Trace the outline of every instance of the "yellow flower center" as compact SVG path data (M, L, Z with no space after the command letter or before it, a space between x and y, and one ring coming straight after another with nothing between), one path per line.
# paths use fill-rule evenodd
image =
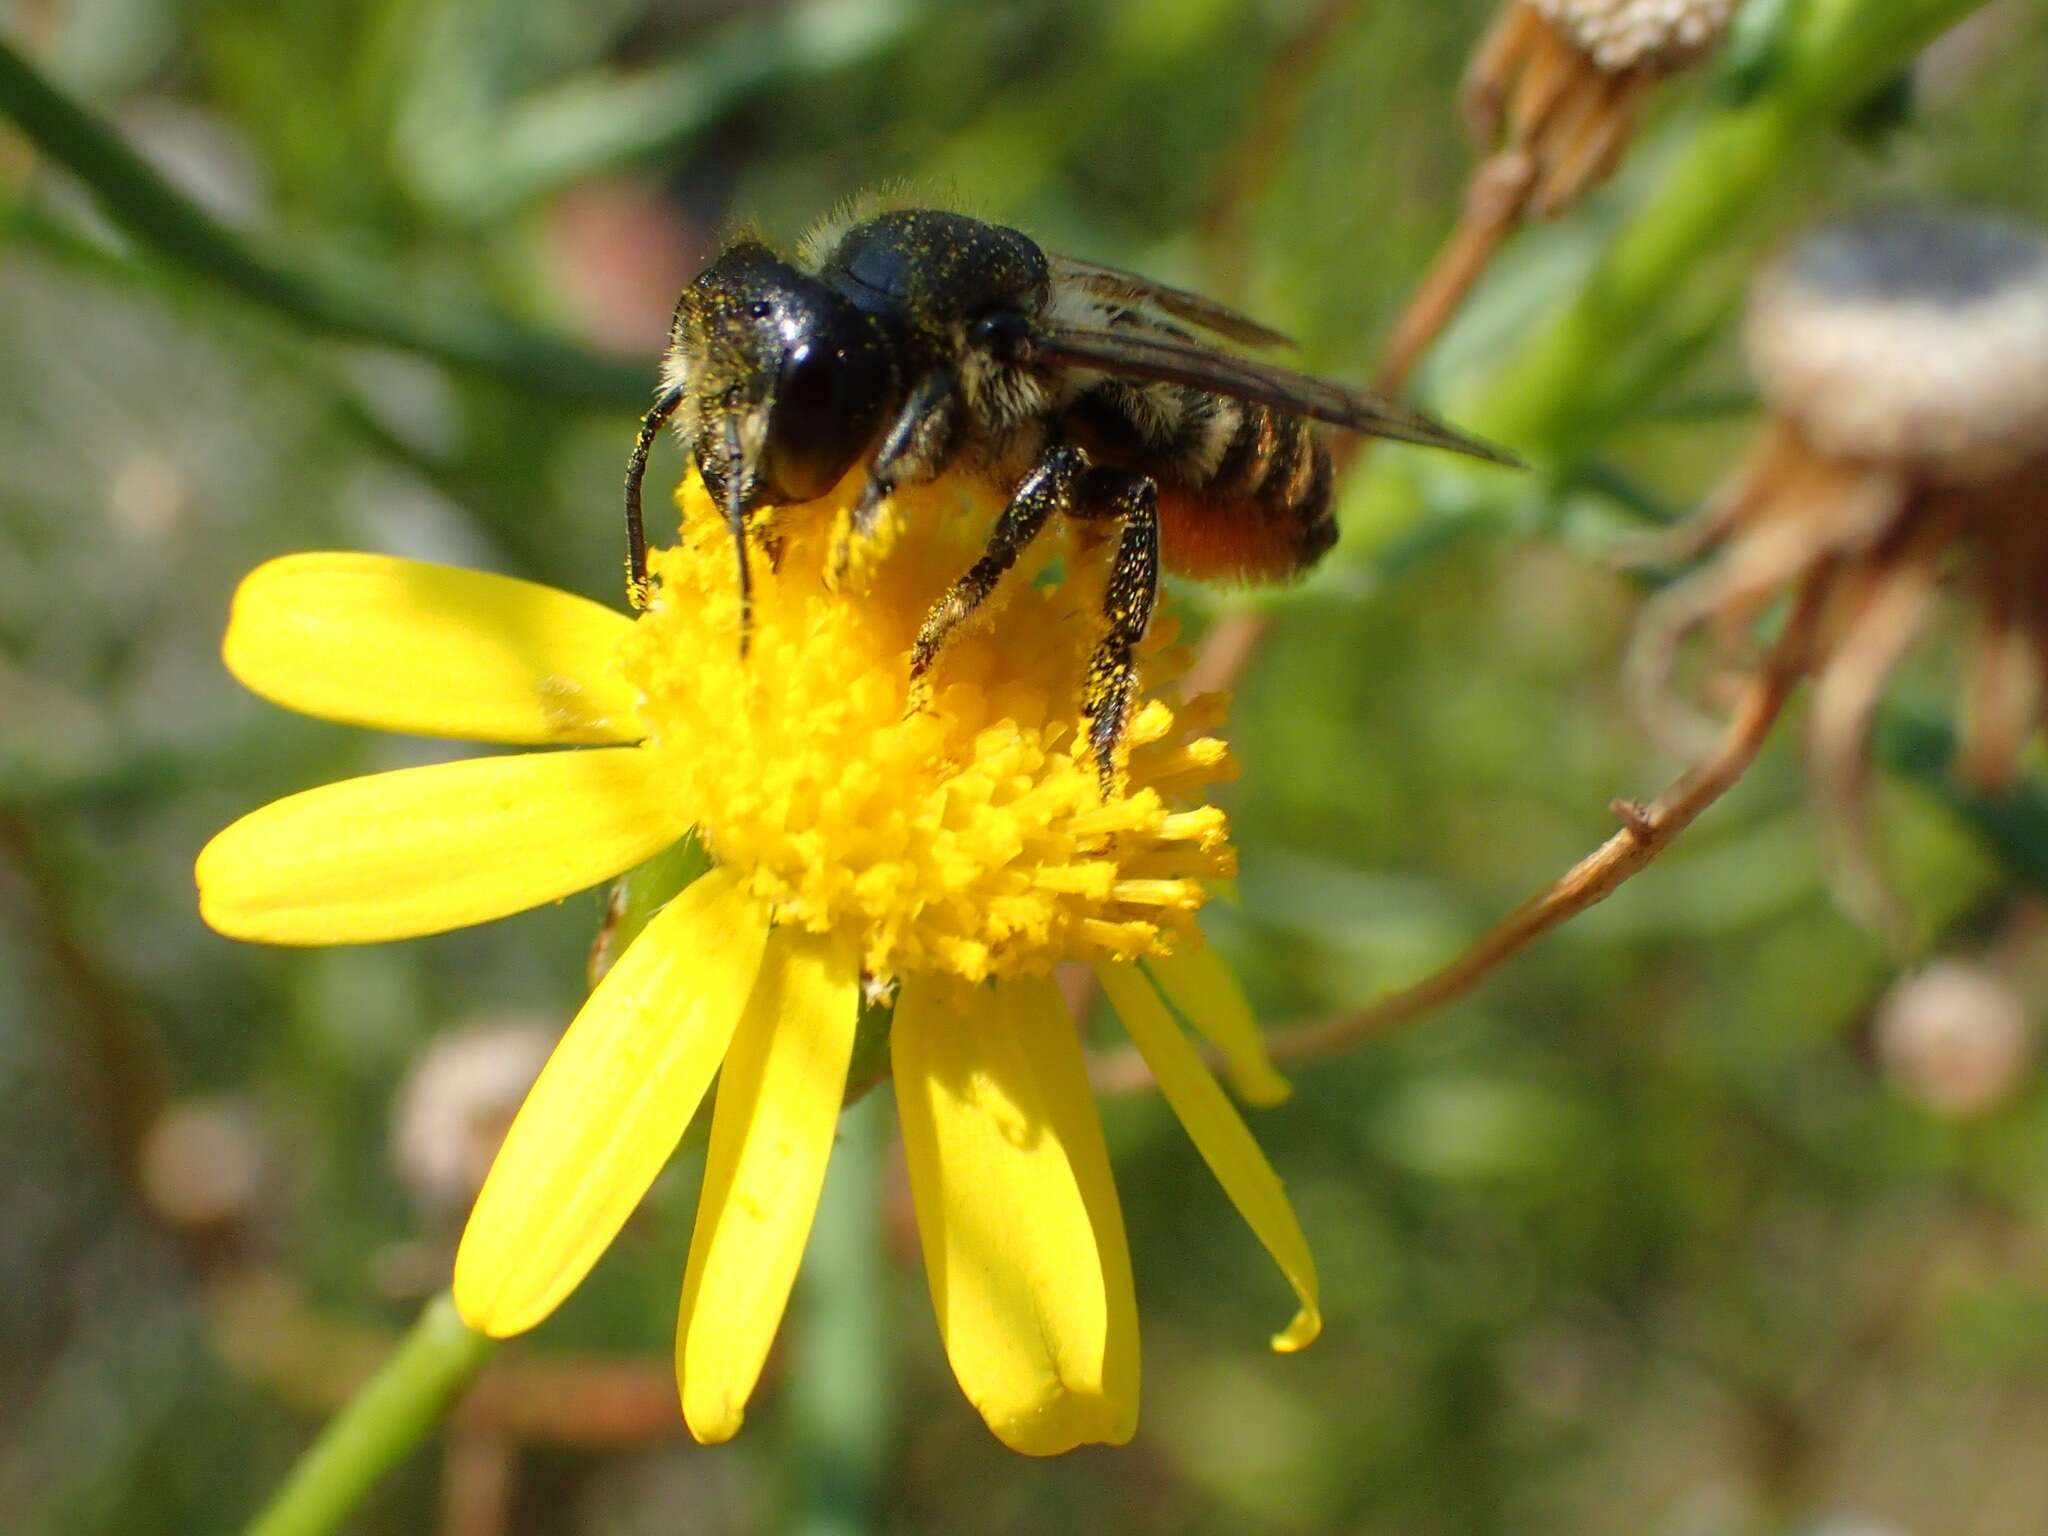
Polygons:
M1106 800L1077 710L1112 545L1095 530L1050 529L1005 578L975 623L952 638L922 684L910 680L911 643L933 603L979 556L998 508L980 488L955 478L897 495L837 591L827 575L838 531L861 484L859 470L824 500L778 513L752 554L753 592L748 655L740 658L736 565L731 537L694 475L678 491L683 538L650 559L660 585L621 657L676 798L715 860L739 873L780 923L857 930L865 967L876 976L939 970L970 979L1043 972L1062 959L1164 953L1234 860L1222 811L1201 801L1206 786L1234 771L1225 744L1204 732L1220 723L1224 701L1211 695L1176 709L1154 695L1141 698L1130 725L1128 767ZM1176 680L1188 660L1162 618L1139 653L1148 691Z

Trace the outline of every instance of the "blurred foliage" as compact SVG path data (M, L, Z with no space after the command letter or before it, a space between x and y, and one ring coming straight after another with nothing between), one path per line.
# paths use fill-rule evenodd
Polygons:
M1454 215L1468 163L1452 95L1486 0L1351 4L1303 51L1321 0L966 1L10 0L0 29L248 247L423 325L425 338L318 330L154 255L60 170L0 128L0 822L0 1530L216 1532L247 1518L348 1382L237 1368L223 1274L288 1278L313 1319L397 1328L441 1282L460 1216L410 1191L388 1148L396 1086L436 1033L482 1018L566 1019L603 909L597 894L469 933L364 951L265 953L210 936L192 910L191 854L235 814L298 787L439 751L284 715L235 689L215 650L235 579L287 549L364 547L507 570L615 600L620 582L616 499L631 410L436 352L458 312L544 340L596 371L648 379L675 289L740 217L790 239L839 200L896 177L938 187L1068 249L1214 290L1300 335L1312 365L1357 378ZM990 1441L946 1373L899 1191L882 1202L887 1268L866 1261L885 1107L862 1106L791 1324L790 1360L734 1446L702 1452L679 1436L519 1454L508 1531L1114 1529L1136 1532L2036 1533L2047 1505L2047 1094L1962 1126L1926 1115L1878 1072L1868 1018L1898 964L1833 905L1788 726L1748 782L1637 884L1437 1020L1299 1076L1296 1099L1257 1122L1319 1252L1330 1326L1304 1356L1265 1353L1286 1299L1159 1103L1107 1109L1146 1325L1145 1418L1132 1449L1026 1464ZM1239 698L1241 897L1212 927L1270 1020L1327 1014L1414 975L1606 835L1608 802L1671 775L1622 705L1616 666L1638 593L1605 559L1613 538L1692 504L1740 453L1751 418L1727 306L1761 252L1816 212L1904 197L1969 200L2048 220L2048 11L2010 0L1988 7L1852 116L1771 165L1748 216L1697 259L1717 301L1663 315L1658 367L1502 503L1459 469L1379 452L1348 495L1346 560L1274 604L1277 623ZM2042 1002L2039 801L1985 807L1944 788L1945 739L1917 710L1895 721L1878 821L1928 951L1996 951ZM1669 187L1695 126L1750 86L1733 70L1672 88L1624 175L1587 210L1515 241L1434 359L1424 392L1460 398L1578 292L1611 230ZM689 1152L588 1286L523 1352L635 1351L665 1370L694 1179ZM258 1190L232 1249L163 1224L146 1186L167 1104L233 1113ZM356 1530L427 1530L473 1449L460 1433L374 1494Z

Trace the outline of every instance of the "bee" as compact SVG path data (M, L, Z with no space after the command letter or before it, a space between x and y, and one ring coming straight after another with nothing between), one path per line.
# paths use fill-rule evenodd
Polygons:
M1274 582L1306 572L1335 542L1332 457L1315 423L1516 465L1514 456L1394 401L1229 351L1204 336L1257 349L1288 345L1282 335L1207 298L1122 270L1048 252L1018 230L935 208L901 208L827 224L788 261L753 236L736 239L683 290L675 311L658 394L633 446L626 482L630 601L639 609L649 598L640 491L648 454L664 423L671 423L729 526L737 551L742 655L748 622L750 517L758 510L816 500L864 457L868 475L832 561L843 575L854 542L871 534L890 492L958 469L991 480L1007 497L983 554L933 605L909 657L913 681L929 673L949 637L974 614L1052 517L1107 524L1117 541L1080 708L1107 794L1138 681L1132 654L1148 628L1162 568L1201 579Z

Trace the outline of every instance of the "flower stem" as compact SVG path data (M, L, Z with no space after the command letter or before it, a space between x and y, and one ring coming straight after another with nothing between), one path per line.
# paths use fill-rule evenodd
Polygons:
M787 1528L795 1536L860 1536L879 1527L879 1492L893 1418L889 1329L877 1324L887 1311L880 1203L892 1110L888 1094L874 1094L846 1113L807 1250L790 1326L790 1361L786 1384L788 1415L782 1449L793 1493L792 1518Z
M636 369L606 361L482 307L437 299L431 309L399 306L384 296L407 286L402 274L314 272L263 249L207 212L173 186L94 114L48 81L22 54L0 39L0 109L46 157L63 166L91 190L110 219L159 260L313 329L348 339L392 346L499 379L517 389L589 407L641 410L650 382Z
M1471 427L1528 453L1567 459L1575 456L1665 372L1694 329L1670 320L1719 313L1727 304L1731 274L1716 271L1694 281L1702 257L1739 232L1762 195L1795 164L1798 141L1854 109L1926 45L1986 0L1807 0L1792 7L1749 65L1738 59L1725 86L1739 98L1696 132L1647 203L1611 245L1574 301L1495 375L1463 417Z
M300 1459L286 1483L247 1528L246 1536L318 1536L336 1529L379 1478L433 1430L455 1398L490 1356L496 1342L469 1330L458 1317L451 1297L443 1295L430 1302L398 1347Z

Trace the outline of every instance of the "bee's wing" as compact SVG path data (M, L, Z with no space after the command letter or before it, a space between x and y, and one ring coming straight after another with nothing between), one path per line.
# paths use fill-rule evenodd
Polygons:
M1054 253L1049 256L1055 281L1072 282L1098 297L1119 301L1149 304L1164 313L1243 344L1258 347L1295 347L1293 339L1201 294L1160 283L1136 273Z
M1371 436L1438 448L1513 467L1526 467L1515 454L1450 427L1421 412L1369 392L1194 343L1146 332L1068 327L1042 327L1033 332L1030 360L1121 376L1162 381L1253 402Z

